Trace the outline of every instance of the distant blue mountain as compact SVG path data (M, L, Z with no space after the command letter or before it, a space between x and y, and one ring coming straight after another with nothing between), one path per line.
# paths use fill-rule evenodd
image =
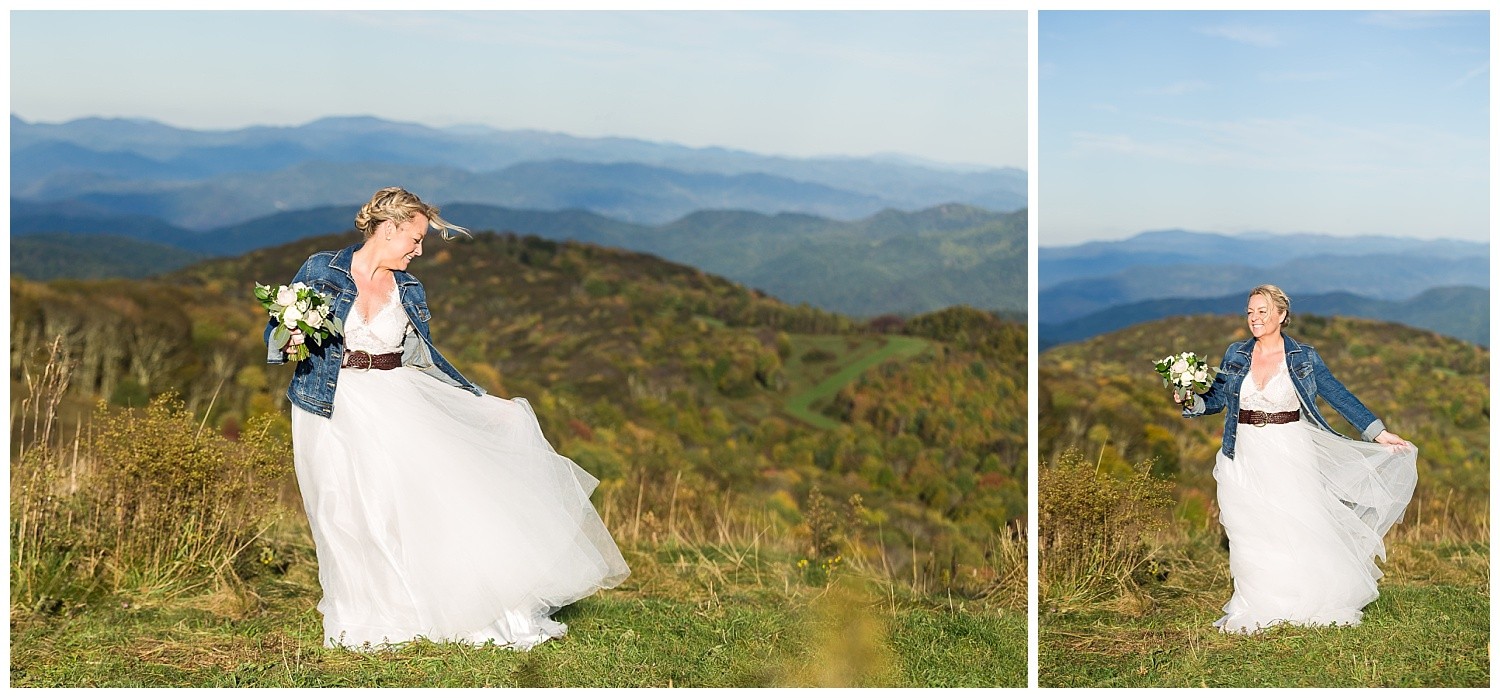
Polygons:
M1090 242L1072 246L1040 247L1038 251L1038 283L1043 289L1081 278L1107 277L1132 268L1160 267L1183 265L1272 267L1301 257L1393 254L1398 255L1414 254L1441 259L1488 258L1488 244L1444 239L1431 240L1381 236L1342 237L1309 233L1280 234L1248 233L1235 235L1174 229L1144 232L1124 240Z
M332 205L369 195L373 189L396 182L429 197L517 208L585 208L625 221L660 224L705 208L743 209L766 213L801 212L851 221L885 209L916 210L954 201L1004 213L1026 206L1026 174L1016 169L943 166L897 157L797 159L767 156L719 148L696 148L624 138L579 138L563 134L470 127L435 128L364 117L331 117L295 127L257 127L225 131L188 131L149 121L93 118L58 124L29 123L12 115L12 200L84 203L113 212L152 215L180 227L204 230L284 211Z
M645 225L612 219L583 209L556 211L513 209L470 203L443 204L443 217L477 231L515 232L552 239L587 242L649 253L749 284L791 303L802 302L851 315L914 314L960 305L1019 314L1026 310L1027 212L996 213L954 203L909 213L889 210L851 222L802 214L765 214L749 211L698 211L664 225ZM70 208L17 202L13 207L13 245L27 249L27 267L12 270L50 278L65 276L69 263L90 271L100 266L97 256L50 242L60 235L94 234L145 242L131 260L150 261L154 245L163 243L196 256L228 256L326 234L351 230L357 204L285 212L203 232L189 231L146 216L108 216L96 208ZM92 273L125 276L142 275L124 263ZM133 249L113 241L114 249Z
M1064 323L1109 309L1152 300L1213 297L1242 292L1262 283L1276 283L1295 296L1344 292L1375 300L1401 301L1433 288L1449 286L1489 287L1488 243L1373 236L1343 237L1315 234L1279 234L1257 233L1230 235L1175 230L1146 232L1126 240L1092 242L1073 246L1038 249L1038 321L1045 324Z
M1390 321L1429 330L1484 346L1489 346L1489 289L1477 287L1460 286L1431 288L1409 299L1397 301L1379 300L1344 292L1293 296L1294 319L1297 314L1357 317ZM1168 298L1120 304L1067 322L1038 322L1038 344L1041 351L1060 344L1081 341L1141 323L1171 317L1201 314L1240 315L1245 301L1244 293L1211 298Z

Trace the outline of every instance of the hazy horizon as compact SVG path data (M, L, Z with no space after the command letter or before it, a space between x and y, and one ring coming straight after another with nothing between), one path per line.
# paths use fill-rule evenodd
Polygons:
M530 129L589 138L619 137L798 158L897 155L956 165L1027 168L1027 14L1023 11L947 12L820 11L816 12L496 11L421 12L339 11L13 11L11 15L11 113L31 122L56 123L83 117L142 118L199 131L302 124L327 116L366 115L441 128L469 124L504 130Z
M878 152L865 155L853 155L837 153L805 156L777 154L713 144L697 146L673 141L642 138L630 136L585 136L563 131L534 128L500 128L484 124L462 123L440 126L412 121L386 118L370 114L330 114L295 123L285 124L251 124L230 128L195 128L148 117L128 116L84 115L57 121L31 119L13 111L11 116L32 125L49 126L60 126L79 121L102 120L160 124L174 129L202 133L230 133L241 130L260 128L300 128L320 121L346 119L375 119L389 123L420 126L440 131L450 130L483 129L498 133L518 133L531 132L589 140L602 140L613 139L644 142L659 145L677 146L699 150L721 150L767 157L800 160L823 159L897 159L961 171L1011 169L1026 172L1024 164L1016 166L997 166L968 162L945 161L901 152Z

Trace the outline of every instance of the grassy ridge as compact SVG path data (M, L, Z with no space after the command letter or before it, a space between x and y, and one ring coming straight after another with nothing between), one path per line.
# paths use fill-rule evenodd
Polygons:
M1227 575L1227 555L1208 553L1201 569L1177 569L1179 578L1088 611L1044 614L1041 619L1039 681L1042 686L1310 687L1375 686L1481 687L1489 685L1488 546L1463 546L1405 539L1394 542L1378 599L1366 608L1362 625L1352 628L1277 627L1252 637L1222 634L1212 627L1232 591Z
M1157 357L1189 349L1217 360L1226 344L1244 338L1243 322L1233 318L1194 316L1146 323L1042 354L1039 368L1040 500L1040 681L1043 686L1485 686L1489 684L1489 353L1480 347L1399 325L1352 319L1299 316L1289 334L1316 347L1335 375L1393 430L1420 446L1417 490L1402 522L1388 536L1380 599L1367 607L1363 624L1355 628L1280 627L1253 637L1222 635L1211 625L1233 592L1211 470L1223 419L1182 419L1150 366ZM1330 408L1320 406L1337 429L1352 431Z
M465 374L497 395L529 398L552 445L600 479L594 503L634 567L630 582L565 612L575 635L529 655L412 647L382 662L322 650L318 638L316 575L294 482L264 469L275 496L234 488L177 487L182 483L239 482L199 463L204 455L255 440L243 458L281 468L291 460L284 393L288 368L264 366L263 315L248 297L251 281L285 281L311 250L347 244L334 237L203 264L165 278L140 281L12 282L12 335L18 347L56 346L69 379L51 392L34 380L48 356L22 351L13 358L12 389L23 401L11 431L27 455L13 455L12 536L26 552L12 561L13 676L24 685L367 685L386 684L1017 685L1024 681L1024 545L1005 526L1024 511L1024 326L967 308L874 326L809 308L793 307L697 270L618 250L485 233L430 251L417 270L428 290L437 345ZM166 550L185 540L172 518L119 516L121 510L163 511L155 492L170 492L222 531L191 566L132 553ZM834 425L816 428L787 413L787 398L852 365L820 412ZM261 528L271 498L286 509L291 527ZM126 479L110 448L134 453ZM178 409L160 406L168 391L183 396ZM220 506L200 492L221 492L234 506ZM853 580L852 600L829 603Z
M754 549L720 545L698 548L673 544L651 550L627 549L628 560L637 573L619 589L603 592L562 610L556 617L569 625L569 635L526 652L420 642L370 655L322 648L314 564L304 548L286 574L262 578L239 590L163 604L115 604L52 620L13 613L11 677L17 687L64 686L330 687L335 686L764 686L784 685L959 686L1020 686L1025 682L1024 611L924 601L858 573L840 575L831 587L804 585L792 561L779 554L761 558Z

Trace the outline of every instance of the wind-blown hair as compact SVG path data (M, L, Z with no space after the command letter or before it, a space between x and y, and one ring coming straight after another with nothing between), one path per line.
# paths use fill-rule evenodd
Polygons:
M1290 298L1284 291L1275 285L1263 284L1252 289L1247 296L1247 299L1259 295L1265 296L1268 300L1278 311L1286 314L1281 323L1282 327L1290 326L1292 318Z
M388 220L397 225L403 224L419 213L427 217L431 228L441 231L444 240L452 239L454 232L470 236L468 229L451 224L439 216L439 208L421 201L419 197L399 187L387 187L376 192L368 202L362 206L355 218L355 226L367 241L381 223Z

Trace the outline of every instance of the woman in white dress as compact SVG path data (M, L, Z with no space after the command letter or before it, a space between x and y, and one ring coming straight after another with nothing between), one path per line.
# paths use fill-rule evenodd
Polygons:
M1382 537L1401 517L1415 489L1417 448L1393 433L1334 377L1314 348L1281 333L1290 318L1290 299L1277 286L1265 285L1250 291L1246 319L1253 338L1229 346L1211 388L1183 411L1188 418L1225 411L1223 443L1214 468L1221 522L1228 536L1234 592L1216 626L1225 632L1253 633L1276 624L1317 625L1358 625L1364 607L1378 596L1377 581L1382 575L1373 558L1386 556ZM1357 428L1368 443L1349 439L1335 432L1319 412L1314 399L1319 396Z
M363 243L312 255L294 277L331 299L331 315L344 321L344 335L310 347L311 357L298 363L287 394L291 403L296 475L316 546L326 647L377 648L417 639L478 644L490 641L523 650L566 632L566 626L549 618L559 608L624 580L630 572L588 498L598 481L550 447L525 399L497 399L464 378L432 345L428 324L430 314L422 285L404 270L421 252L427 229L467 232L442 220L436 209L398 187L379 190L354 219ZM268 362L279 363L305 339L295 332L287 346L268 346Z

